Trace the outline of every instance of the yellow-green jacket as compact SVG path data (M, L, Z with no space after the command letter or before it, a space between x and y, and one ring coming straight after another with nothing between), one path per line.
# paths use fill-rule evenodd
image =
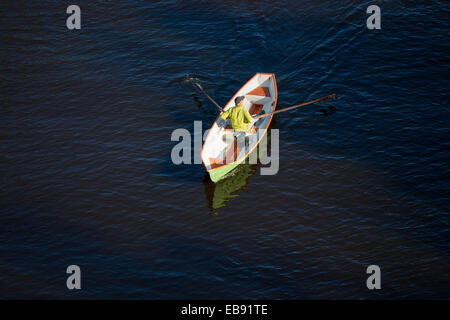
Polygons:
M243 106L238 105L238 106L233 107L222 113L220 117L224 120L231 119L232 124L232 128L235 130L241 131L245 131L249 125L253 120L250 114L247 109Z

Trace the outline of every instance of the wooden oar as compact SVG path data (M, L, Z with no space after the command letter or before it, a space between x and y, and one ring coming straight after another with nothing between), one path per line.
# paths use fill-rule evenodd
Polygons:
M283 109L277 110L273 112L268 113L254 117L252 118L256 120L257 119L269 116L279 113L297 108L311 104L326 100L331 99L335 99L337 95L333 94L328 96L327 96L314 100L304 103L285 108Z
M193 82L205 95L221 112L223 112L223 108L212 99L204 90L198 83L194 82Z

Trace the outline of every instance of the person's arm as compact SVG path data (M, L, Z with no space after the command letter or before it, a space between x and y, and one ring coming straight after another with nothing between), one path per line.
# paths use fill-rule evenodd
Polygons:
M220 117L221 118L224 120L227 120L229 116L229 113L230 109L226 111L221 114Z
M251 130L255 121L256 120L252 117L247 109L244 109L244 113L246 121L248 124L247 129L245 131L247 132Z
M249 124L250 123L254 121L254 120L247 109L244 108L244 114L245 118Z

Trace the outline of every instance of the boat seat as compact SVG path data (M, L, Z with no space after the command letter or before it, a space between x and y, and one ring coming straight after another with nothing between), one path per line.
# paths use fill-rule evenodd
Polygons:
M248 136L248 134L253 134L257 132L259 128L260 127L258 127L254 125L253 125L251 129L245 132ZM233 133L235 132L231 125L227 125L224 129L225 133Z
M254 89L248 93L247 94L247 95L251 95L267 97L271 97L269 88L261 86Z
M211 169L214 169L223 165L224 163L224 159L212 158L211 156L209 159Z

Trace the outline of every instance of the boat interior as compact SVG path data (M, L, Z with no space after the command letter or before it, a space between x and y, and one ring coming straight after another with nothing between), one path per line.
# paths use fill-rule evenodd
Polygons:
M264 134L270 122L271 116L258 119L252 123L244 134L240 134L234 131L231 126L231 121L227 120L225 128L219 128L216 122L214 124L206 139L202 153L202 159L205 165L208 170L218 168L224 165L232 163L243 158L255 148L257 144ZM235 106L234 98L238 96L245 96L244 105L251 115L254 116L272 112L274 109L277 97L276 86L273 75L269 74L257 74L233 96L229 103L225 106L224 111Z

